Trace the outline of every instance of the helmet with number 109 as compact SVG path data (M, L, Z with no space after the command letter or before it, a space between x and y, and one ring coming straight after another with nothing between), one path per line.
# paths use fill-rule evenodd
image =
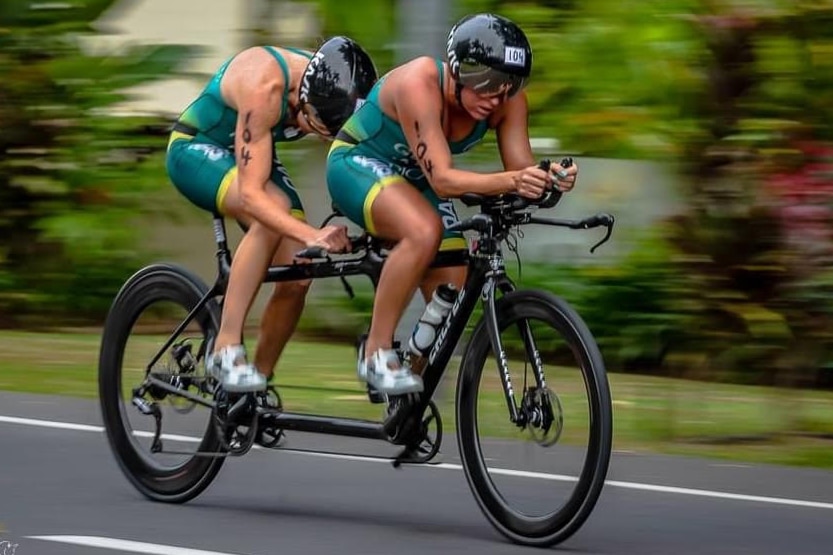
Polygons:
M505 17L493 14L476 14L464 17L454 25L449 34L447 44L447 56L452 75L461 86L470 88L479 94L489 94L504 92L510 97L524 87L531 72L532 62L532 53L528 39L520 27Z

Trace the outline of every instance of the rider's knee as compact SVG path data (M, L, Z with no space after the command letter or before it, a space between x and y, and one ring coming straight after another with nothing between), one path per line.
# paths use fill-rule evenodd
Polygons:
M431 218L423 221L412 229L407 240L421 253L432 256L437 252L441 243L443 232L442 225L438 218Z
M246 232L246 235L251 235L261 243L264 247L272 251L276 250L281 240L281 236L266 226L259 222L256 221L251 224Z

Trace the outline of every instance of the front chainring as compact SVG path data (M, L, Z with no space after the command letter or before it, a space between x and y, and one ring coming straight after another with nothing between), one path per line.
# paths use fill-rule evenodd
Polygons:
M395 468L404 463L415 464L424 464L429 462L438 454L442 441L443 432L442 427L442 419L438 407L433 401L429 401L426 411L420 418L418 423L412 421L413 416L407 417L398 431L402 433L406 433L410 436L405 443L405 449L394 459L393 464ZM407 410L409 407L401 407L400 410Z
M258 423L255 394L237 394L231 395L220 387L215 394L215 406L212 412L212 420L214 424L216 433L223 449L232 455L239 456L246 454L253 445L257 436Z
M283 429L270 426L261 423L259 424L255 441L259 445L265 448L275 448L280 444L281 440L285 438L285 433ZM258 408L270 411L282 411L283 407L281 398L277 390L274 386L268 385L266 391L258 394Z

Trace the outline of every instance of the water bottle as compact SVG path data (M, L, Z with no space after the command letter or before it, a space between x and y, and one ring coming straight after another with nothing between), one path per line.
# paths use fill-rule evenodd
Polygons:
M443 284L437 288L419 320L409 340L410 367L416 373L421 373L422 369L427 361L427 356L435 341L439 329L445 320L457 296L457 291L453 284Z

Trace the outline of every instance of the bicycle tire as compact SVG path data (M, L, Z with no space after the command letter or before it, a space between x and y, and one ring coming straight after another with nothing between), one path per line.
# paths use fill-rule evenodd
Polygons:
M200 494L215 478L225 460L223 456L193 456L174 468L161 468L137 448L126 425L126 410L134 408L122 401L122 369L125 347L137 319L146 308L155 302L170 301L190 311L209 289L197 276L178 266L166 264L154 264L139 271L126 282L116 297L108 313L103 330L99 359L99 400L108 442L121 470L136 489L151 500L172 503L184 503ZM221 309L212 298L196 318L204 334L216 334L219 327ZM197 450L203 453L221 453L221 444L209 419L204 434Z
M590 437L587 454L573 493L560 509L542 517L529 517L508 506L490 478L480 445L477 427L477 399L481 374L492 348L483 318L478 324L464 353L458 378L456 403L458 445L468 483L481 510L493 526L503 535L516 543L531 546L546 547L561 543L572 535L582 526L593 510L602 490L608 469L612 442L612 407L609 386L601 354L591 333L579 315L564 300L544 291L527 290L508 293L496 302L498 329L502 331L520 320L535 318L554 328L567 341L579 361L590 401Z

